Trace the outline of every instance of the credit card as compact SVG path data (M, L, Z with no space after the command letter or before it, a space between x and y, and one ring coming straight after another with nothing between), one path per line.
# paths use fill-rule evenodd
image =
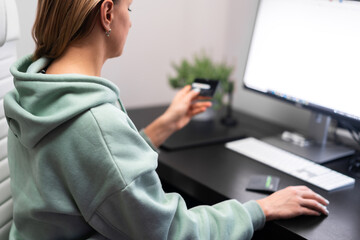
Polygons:
M215 80L202 79L198 78L194 80L194 81L192 84L192 89L199 91L200 91L200 96L211 97L213 96L215 92L218 85L219 81Z

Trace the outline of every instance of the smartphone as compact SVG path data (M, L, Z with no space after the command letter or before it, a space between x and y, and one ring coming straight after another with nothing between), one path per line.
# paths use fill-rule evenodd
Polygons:
M196 89L196 90L200 91L200 96L208 97L212 97L214 94L218 85L219 81L215 80L202 79L198 78L194 80L194 81L192 84L192 89Z

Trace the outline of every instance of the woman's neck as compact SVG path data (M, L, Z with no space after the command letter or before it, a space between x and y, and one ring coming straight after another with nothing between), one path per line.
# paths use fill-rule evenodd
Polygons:
M80 74L92 76L100 76L102 67L106 60L104 52L100 44L92 44L82 41L81 45L76 43L71 44L61 56L53 61L47 69L46 74Z

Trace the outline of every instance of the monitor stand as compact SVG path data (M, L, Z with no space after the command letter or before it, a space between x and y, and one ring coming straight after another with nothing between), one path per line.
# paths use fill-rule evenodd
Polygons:
M327 136L331 121L331 117L316 113L312 113L309 122L308 132L308 136L304 138L298 134L294 133L285 132L280 136L270 137L263 139L263 141L297 155L320 164L324 163L344 157L354 154L355 151L352 149L329 141Z

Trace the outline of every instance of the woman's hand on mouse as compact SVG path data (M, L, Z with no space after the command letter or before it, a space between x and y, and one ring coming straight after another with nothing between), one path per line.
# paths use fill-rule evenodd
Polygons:
M309 215L318 216L322 214L326 215L330 214L329 213L326 206L329 204L329 201L305 186L292 186L278 191L263 199L257 200L265 215L267 221L277 219L284 219L291 218L302 215Z

